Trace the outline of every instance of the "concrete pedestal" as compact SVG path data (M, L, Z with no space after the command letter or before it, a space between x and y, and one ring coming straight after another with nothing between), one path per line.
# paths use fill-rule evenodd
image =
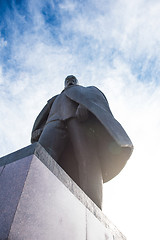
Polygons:
M41 146L38 142L0 159L0 240L10 239L11 240L124 240L126 239L110 221L104 216L102 212L85 194Z

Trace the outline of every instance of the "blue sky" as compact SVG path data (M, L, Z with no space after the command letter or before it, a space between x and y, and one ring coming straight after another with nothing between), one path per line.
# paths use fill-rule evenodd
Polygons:
M1 19L1 47L8 43L1 51L2 63L7 67L17 67L17 60L13 51L17 50L15 45L23 41L27 41L28 47L36 43L37 37L39 42L49 45L53 45L63 49L65 47L70 53L87 62L87 63L95 61L102 69L104 62L113 67L113 60L118 57L125 62L127 62L133 74L141 81L154 80L158 81L159 70L159 58L158 51L160 48L158 38L160 34L153 32L155 23L158 26L157 20L152 13L151 8L155 9L151 1L140 1L135 3L127 4L126 1L98 1L53 1L49 0L45 1L36 1L1 1L0 9ZM154 21L150 23L150 16ZM154 0L156 9L157 2ZM144 14L144 20L141 14ZM143 11L145 7L146 12ZM127 10L129 10L127 15Z
M155 229L159 229L158 218L160 211L159 204L160 198L157 193L159 186L159 163L160 115L159 105L160 101L160 33L159 29L160 23L159 13L160 9L160 2L156 0L118 0L114 1L108 0L90 0L86 1L70 0L55 1L51 0L32 0L14 1L0 0L0 117L0 157L30 144L30 134L35 118L48 99L62 90L65 76L73 73L79 80L80 84L85 86L94 85L103 91L107 98L114 115L124 127L134 143L135 149L133 155L124 169L115 179L104 185L104 212L130 240L148 239L156 239L159 234Z

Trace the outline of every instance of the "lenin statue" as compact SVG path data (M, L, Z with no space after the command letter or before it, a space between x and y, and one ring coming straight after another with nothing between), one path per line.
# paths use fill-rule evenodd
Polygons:
M65 88L61 93L49 99L47 103L38 116L33 127L31 141L33 143L38 141L54 159L92 200L93 200L100 209L102 208L102 192L103 182L105 183L117 175L124 167L132 152L133 148L132 142L123 128L117 120L113 116L106 98L104 94L97 88L93 86L87 87L79 86L76 78L72 75L65 78Z

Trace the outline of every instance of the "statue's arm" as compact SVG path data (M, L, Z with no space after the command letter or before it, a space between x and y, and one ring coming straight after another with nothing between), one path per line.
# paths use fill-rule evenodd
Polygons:
M41 111L37 117L34 123L31 135L31 143L37 142L38 141L41 134L43 130L43 129L48 117L52 104L57 96L56 94L56 96L49 100L42 110Z
M43 130L43 128L47 120L49 113L50 109L48 103L47 103L41 111L37 117L34 123L31 135L31 143L33 143L37 141L38 141L39 138Z
M31 143L37 142L39 139L43 129L42 128L40 129L36 129L36 130L32 132L31 141Z

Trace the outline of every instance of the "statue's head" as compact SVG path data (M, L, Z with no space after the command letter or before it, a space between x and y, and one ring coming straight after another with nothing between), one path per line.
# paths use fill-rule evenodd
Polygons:
M67 86L77 85L78 83L78 81L75 76L71 75L70 75L65 78L65 82L64 85L65 83L65 88L69 87Z

